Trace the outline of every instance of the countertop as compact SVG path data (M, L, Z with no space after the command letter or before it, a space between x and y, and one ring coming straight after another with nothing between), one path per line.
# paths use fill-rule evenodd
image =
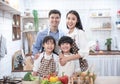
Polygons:
M99 50L101 51L90 52L89 55L120 55L120 51L116 50L106 51L108 50Z
M98 76L95 81L95 84L120 84L120 76Z

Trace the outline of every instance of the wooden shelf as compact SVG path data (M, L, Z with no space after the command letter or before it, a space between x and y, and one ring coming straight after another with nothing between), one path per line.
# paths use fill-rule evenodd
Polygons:
M12 40L15 41L16 40L20 40L21 38L21 32L20 19L20 15L16 14L14 14L13 17L13 22L14 24L12 26L12 30L13 36Z
M117 29L120 29L120 27L117 27Z
M35 17L31 16L22 16L23 19L33 19ZM39 19L48 19L48 17L39 17Z
M92 18L111 18L111 16L89 16Z
M91 30L102 30L111 31L111 28L91 28Z
M16 9L12 7L8 4L4 2L1 0L0 1L0 9L6 11L10 12L8 13L17 14L21 14L19 13L21 12Z
M21 32L35 32L35 30L33 29L29 30L24 30Z

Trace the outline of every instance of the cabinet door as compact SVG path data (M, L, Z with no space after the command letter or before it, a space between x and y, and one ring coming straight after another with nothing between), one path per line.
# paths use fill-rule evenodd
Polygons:
M13 15L13 20L12 27L12 31L13 35L12 38L13 42L15 40L20 40L21 38L21 33L20 20L20 15L15 15L17 14Z

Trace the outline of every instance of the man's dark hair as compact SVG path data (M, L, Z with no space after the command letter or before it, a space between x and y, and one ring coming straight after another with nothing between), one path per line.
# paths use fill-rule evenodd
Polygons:
M50 10L49 14L49 18L51 14L59 14L60 18L61 16L61 14L59 10L53 9L54 10Z

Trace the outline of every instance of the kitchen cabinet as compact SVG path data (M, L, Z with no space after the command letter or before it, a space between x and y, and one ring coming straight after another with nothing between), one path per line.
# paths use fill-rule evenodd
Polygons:
M13 34L12 38L13 42L15 40L17 40L21 39L21 28L20 24L21 26L20 22L20 18L21 18L19 14L14 14L13 17L12 30L12 34L13 32L12 36Z
M107 54L109 55L104 54L106 55L100 54L102 55L99 54L97 55L89 55L87 58L87 62L88 60L89 67L93 67L94 72L97 73L98 76L120 76L120 71L119 73L120 69L120 55L115 54L117 55L113 55Z
M35 31L34 24L34 17L32 16L22 16L22 39L23 49L26 56L31 56L32 54L32 46L35 41L36 37L38 32L43 30L43 29L47 27L48 23L48 18L46 17L39 17L39 31Z
M15 40L19 40L21 37L21 33L20 20L20 12L14 8L10 6L10 5L5 2L4 2L1 0L0 1L0 10L3 12L7 12L11 14L12 14L13 18L11 19L13 19L12 28L12 35L13 33L12 40L14 41Z
M102 31L100 30L107 31L105 30L110 31L111 29L111 18L110 9L92 9L94 10L90 10L90 22L91 26L90 24L91 30L99 30Z
M0 0L0 10L6 11L13 14L20 14L20 12L16 9L12 7L8 4L7 3L2 1L3 0Z

